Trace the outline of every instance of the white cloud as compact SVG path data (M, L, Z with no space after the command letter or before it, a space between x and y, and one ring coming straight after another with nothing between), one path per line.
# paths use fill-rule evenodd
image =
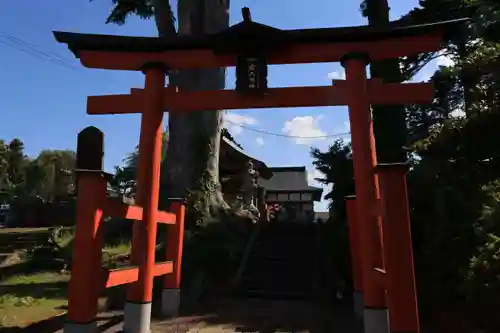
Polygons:
M329 200L325 200L324 197L327 194L332 191L332 184L328 184L326 185L318 182L314 178L324 178L324 176L313 166L308 169L307 178L309 186L313 186L318 187L323 189L322 200L314 203L314 209L316 212L321 211L328 211Z
M328 78L332 80L342 80L346 78L344 69L340 71L334 71L327 74Z
M440 56L437 58L436 59L436 65L439 69L439 66L443 66L447 67L454 66L455 62L449 57L445 55L444 56L444 52L440 52Z
M326 132L322 131L319 127L319 122L322 117L321 115L316 117L310 116L295 117L291 120L285 122L282 132L288 135L297 137L295 140L296 144L300 144L305 145L310 143L316 140L325 140Z
M318 170L314 168L314 169L308 171L307 176L308 184L312 186L319 185L321 185L314 179L317 178L323 178L323 176Z
M460 109L457 109L455 110L450 113L451 117L458 118L464 118L466 115L464 111Z
M345 121L342 126L339 127L335 129L334 133L342 134L346 134L338 137L344 141L344 143L349 143L351 140L351 136L348 134L345 133L350 133L350 123L349 121Z
M446 50L440 52L439 56L432 61L421 69L421 71L416 74L414 78L410 81L416 82L423 81L428 81L440 66L448 67L456 65L453 59L445 55Z
M240 125L253 125L257 124L257 120L254 118L249 116L237 114L237 113L232 112L230 113L224 113L223 118L223 126L228 129L230 133L234 136L238 135L242 133L243 129Z
M448 67L454 66L455 62L450 58L445 56L440 56L437 60L436 64L439 66L443 66Z
M263 138L261 137L257 137L255 140L258 145L264 145L265 142Z
M346 121L344 122L342 127L340 127L338 132L341 133L345 133L350 132L350 122L348 121Z

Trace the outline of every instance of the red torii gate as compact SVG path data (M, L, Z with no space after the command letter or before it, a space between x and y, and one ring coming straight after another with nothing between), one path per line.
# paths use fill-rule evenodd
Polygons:
M115 274L113 285L130 283L125 310L124 331L128 333L149 333L153 277L167 273L163 302L166 315L176 314L179 300L180 266L182 251L182 209L177 210L177 228L169 245L174 258L168 269L160 269L154 258L156 224L164 213L157 212L162 119L164 111L187 112L211 109L233 109L346 105L349 109L357 196L349 210L354 258L356 290L363 293L365 333L398 332L413 333L420 332L415 288L404 164L377 165L369 104L406 104L429 103L433 98L433 88L427 83L391 84L366 79L366 64L373 61L439 50L445 33L464 20L416 26L389 26L383 29L364 27L297 30L280 30L247 20L216 34L197 37L181 36L172 39L94 35L60 32L54 32L57 40L68 45L85 67L102 69L144 71L146 80L144 89L132 89L131 94L88 97L87 114L111 114L142 113L139 151L138 200L144 211L141 215L127 214L131 219L143 217L144 223L135 223L132 246L132 264L137 265L129 273ZM91 280L99 265L95 254L84 260L86 241L81 241L76 245L75 258L80 258L80 265L74 265L70 288L67 332L94 332L98 285L87 285L87 294L80 289ZM267 88L267 64L338 62L346 69L346 80L336 80L332 86L318 87ZM168 70L224 67L237 65L238 73L237 90L199 91L182 91L175 87L165 87L165 75ZM93 194L91 180L82 177L79 181L77 239L95 233L102 209L96 214L96 203L90 203ZM169 214L168 223L174 222Z

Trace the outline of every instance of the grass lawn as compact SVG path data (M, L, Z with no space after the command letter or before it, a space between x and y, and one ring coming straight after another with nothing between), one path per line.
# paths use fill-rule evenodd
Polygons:
M37 228L33 227L35 228L1 228L0 230L0 234L27 234L41 232L46 232L50 229L47 227L41 227Z
M0 281L0 327L25 327L45 319L64 313L67 305L67 285L70 277L70 273L48 272L37 272L29 274L24 272L17 272ZM128 253L130 245L126 243L122 243L114 246L106 246L103 250L103 264L106 265L107 260L118 255ZM63 247L71 247L70 240L62 239L61 243ZM5 269L0 269L0 273Z
M25 235L41 233L45 233L49 231L50 227L44 227L24 228L18 227L20 228L1 228L0 230L0 234L15 234L20 235L24 234ZM65 227L62 229L67 230L71 230L75 228L71 227Z
M109 254L107 255L114 256L129 253L131 245L132 244L124 242L117 245L111 246L106 246L103 248L103 252Z
M65 312L65 306L67 305L66 294L67 283L69 279L69 274L63 274L51 272L41 272L36 274L12 276L0 282L0 327L24 327L34 323Z

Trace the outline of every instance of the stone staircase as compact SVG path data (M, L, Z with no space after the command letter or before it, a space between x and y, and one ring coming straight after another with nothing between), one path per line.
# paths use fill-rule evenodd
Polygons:
M279 223L261 225L254 243L240 281L236 289L236 296L284 300L290 299L299 300L307 300L313 296L316 268L316 228L314 224L306 225Z

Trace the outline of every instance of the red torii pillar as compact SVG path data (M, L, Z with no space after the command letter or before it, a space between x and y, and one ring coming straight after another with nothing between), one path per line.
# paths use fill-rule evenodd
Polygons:
M102 250L102 230L100 224L104 214L105 207L103 203L106 199L106 187L109 176L102 171L102 164L104 153L104 134L95 127L88 127L79 133L78 138L76 169L77 183L76 222L74 246L71 267L71 276L68 288L68 305L67 320L64 327L64 332L97 332L97 325L95 318L98 312L98 298L102 289L101 272Z
M136 332L145 333L150 331L152 293L154 276L156 237L157 225L155 216L158 208L159 194L159 179L162 149L163 92L165 85L165 68L163 64L153 64L144 65L143 71L145 75L145 84L139 146L139 159L137 181L137 200L139 205L143 207L143 223L134 223L132 244L131 263L140 267L138 280L129 286L124 312L124 324L123 328L125 332Z
M419 333L420 331L414 269L410 220L409 215L409 206L407 194L406 175L409 165L405 163L394 163L390 164L379 164L376 169L379 176L381 193L381 208L384 224L384 233L385 247L384 256L387 267L386 274L387 299L389 310L389 317L391 333Z
M389 332L388 314L385 296L385 288L379 281L376 269L383 270L382 249L380 230L380 218L377 213L378 197L378 182L373 171L376 164L376 156L373 133L369 96L367 90L366 66L369 62L368 55L361 53L352 53L344 56L341 62L346 72L346 79L348 86L348 99L347 103L349 111L354 169L357 212L361 222L359 238L363 246L361 247L364 301L364 319L365 333L385 333Z
M164 277L164 287L161 298L162 306L162 315L169 317L176 317L178 314L180 303L181 265L182 267L182 254L184 234L184 220L186 207L183 203L185 199L169 199L171 203L171 211L176 214L177 218L174 231L168 231L166 246L166 260L172 260L173 264L173 273Z

